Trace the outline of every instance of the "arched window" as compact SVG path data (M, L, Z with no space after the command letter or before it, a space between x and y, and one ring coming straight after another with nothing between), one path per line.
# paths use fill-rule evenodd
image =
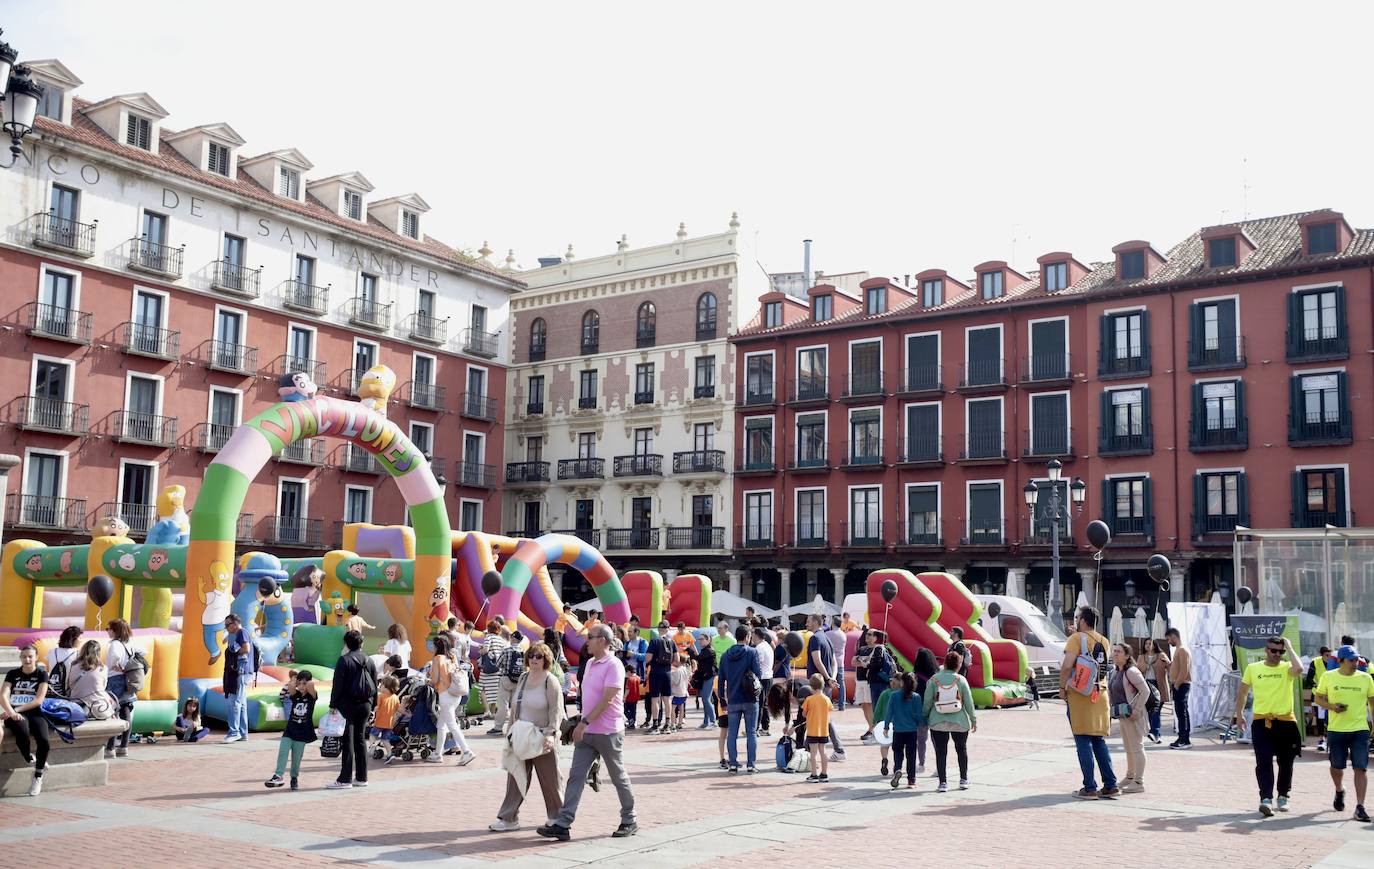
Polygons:
M636 319L636 342L638 347L654 346L656 338L656 308L652 302L644 302L639 307Z
M531 323L529 350L530 361L536 361L544 359L546 354L546 343L547 333L545 319L537 318Z
M717 300L713 293L707 292L699 297L696 310L696 336L698 340L715 338L717 333Z
M599 348L599 331L600 321L599 314L594 310L588 310L582 318L582 326L581 349L584 354L597 352Z

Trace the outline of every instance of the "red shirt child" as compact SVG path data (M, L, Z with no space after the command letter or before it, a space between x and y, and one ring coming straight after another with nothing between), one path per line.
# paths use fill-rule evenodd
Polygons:
M632 705L640 701L641 697L641 681L637 674L631 669L627 674L624 692L624 703Z

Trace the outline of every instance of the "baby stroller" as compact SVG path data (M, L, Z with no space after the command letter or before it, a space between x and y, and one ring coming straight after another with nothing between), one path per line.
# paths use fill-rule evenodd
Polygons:
M426 683L419 683L408 696L402 699L401 708L394 722L389 754L385 757L384 762L389 763L399 757L408 762L413 761L417 753L423 761L433 753L432 739L437 733L438 699L436 690ZM378 756L374 750L374 757Z

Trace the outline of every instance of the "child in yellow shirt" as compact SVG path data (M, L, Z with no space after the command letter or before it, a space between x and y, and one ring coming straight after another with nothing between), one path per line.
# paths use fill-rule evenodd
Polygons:
M806 741L810 754L812 772L805 781L809 782L828 782L828 758L825 748L829 741L829 717L832 707L831 701L824 691L826 683L820 674L814 674L810 680L811 694L801 703L801 714L806 720Z

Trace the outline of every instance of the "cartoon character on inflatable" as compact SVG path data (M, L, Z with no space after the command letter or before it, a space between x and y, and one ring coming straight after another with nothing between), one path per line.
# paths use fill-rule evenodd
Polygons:
M232 575L230 569L221 561L213 561L210 566L210 575L199 579L197 586L198 597L205 606L202 613L203 639L204 647L210 654L209 663L214 664L220 657L223 651L225 631L223 623L231 608L231 593Z
M178 531L177 537L169 541L158 540L159 543L171 543L182 545L189 543L190 531L189 517L184 507L186 492L185 486L173 485L164 488L157 498L156 507L160 522L170 520Z
M311 564L305 564L298 567L291 579L292 586L291 599L294 622L298 624L319 624L321 620L319 603L324 574L318 566Z
M283 402L293 402L306 401L314 397L318 388L309 375L303 372L288 372L279 378L278 394Z
M260 612L263 616L263 625L257 637L263 665L275 665L290 640L293 626L291 604L283 588L289 577L277 557L266 553L251 553L244 558L239 574L240 591L233 601L232 611L244 625L253 626Z
M384 417L387 415L387 405L390 395L396 384L396 375L388 366L379 364L371 367L361 376L357 390L360 403Z

